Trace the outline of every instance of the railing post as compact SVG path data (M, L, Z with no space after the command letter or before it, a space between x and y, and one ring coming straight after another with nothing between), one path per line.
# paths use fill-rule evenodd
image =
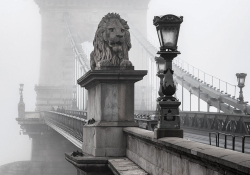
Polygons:
M218 131L218 142L217 147L219 147L219 139L220 135L219 137L220 133Z
M242 136L242 153L244 153L245 149L245 136Z
M218 134L215 132L209 132L209 144L212 145L211 136L213 133L215 136L216 146L216 148L218 144L217 139L218 139L217 136Z
M250 135L246 135L242 136L242 153L246 152L245 151L245 141L246 137L249 137L250 139Z
M235 136L232 136L232 149L235 150Z
M200 84L199 87L198 92L199 90L198 99L198 110L200 113Z
M191 96L192 94L190 89L190 110L191 112L191 107L192 105L191 100Z
M225 133L225 136L224 147L226 150L227 146L227 135Z
M184 100L183 95L183 89L184 91L183 86L183 81L184 81L182 77L182 110L183 112L183 107L184 103L183 98Z
M235 87L234 96L236 99L236 85L234 85Z

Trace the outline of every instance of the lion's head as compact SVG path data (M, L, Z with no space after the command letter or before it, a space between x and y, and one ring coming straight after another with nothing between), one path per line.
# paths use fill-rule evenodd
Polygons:
M92 71L95 67L106 66L104 65L111 66L118 66L122 65L126 66L128 65L132 65L128 57L128 51L130 50L131 46L129 27L127 23L124 19L121 18L119 14L111 13L110 13L103 17L98 26L93 43L94 47L94 51L91 54L91 67Z

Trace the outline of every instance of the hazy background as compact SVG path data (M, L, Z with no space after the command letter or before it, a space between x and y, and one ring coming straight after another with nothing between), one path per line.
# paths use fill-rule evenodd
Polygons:
M152 23L153 16L157 15L170 14L180 15L184 16L184 21L182 24L178 44L181 54L180 58L206 72L232 84L237 84L235 74L243 72L248 74L246 81L246 86L243 90L245 99L250 101L250 93L249 89L250 85L249 53L250 47L250 0L183 0L151 0L148 11L148 34L157 41L156 31ZM20 128L15 119L17 116L17 106L19 99L19 83L24 83L24 100L26 107L26 111L34 111L35 107L35 96L34 85L38 83L40 54L41 21L38 7L33 0L0 0L0 115L0 165L15 161L24 160L30 160L31 142L27 136L19 135ZM185 93L184 109L189 110L189 94ZM197 98L194 98L194 104L193 110L197 109ZM206 105L203 105L201 109L206 111Z

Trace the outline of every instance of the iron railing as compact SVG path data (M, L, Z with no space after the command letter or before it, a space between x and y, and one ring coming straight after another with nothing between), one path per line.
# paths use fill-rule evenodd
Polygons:
M237 144L238 143L240 142L236 142L236 138L240 138L241 140L241 150L239 150L243 153L245 153L246 142L246 138L250 138L250 135L234 135L226 133L218 132L210 132L209 135L209 144L212 145L212 135L216 136L215 137L215 143L216 141L215 145L216 147L220 147L220 137L221 139L224 135L224 143L223 147L226 149L229 149L228 144L228 137L231 137L231 140L232 150L237 150L235 149Z
M243 134L250 135L250 116L248 115L227 114L219 113L196 112L191 112L182 111L180 114L181 126L185 128L191 128L195 129L212 131L219 132L226 132L232 134L238 133Z

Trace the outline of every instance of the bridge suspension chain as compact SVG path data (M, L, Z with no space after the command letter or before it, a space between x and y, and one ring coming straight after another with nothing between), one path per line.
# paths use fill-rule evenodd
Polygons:
M64 21L68 34L68 35L75 59L75 78L76 98L76 104L78 109L81 110L86 110L87 106L87 95L86 90L81 88L82 87L77 86L77 80L87 72L90 70L90 64L86 54L85 53L82 47L82 41L81 39L74 31L73 25L71 23L70 17L68 13L65 13L64 16Z

